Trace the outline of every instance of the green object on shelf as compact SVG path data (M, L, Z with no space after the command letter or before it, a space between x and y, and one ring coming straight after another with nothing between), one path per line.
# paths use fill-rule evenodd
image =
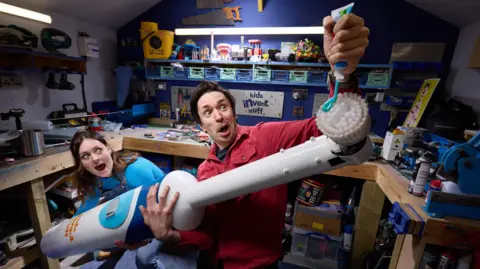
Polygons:
M190 67L189 70L189 78L196 78L203 79L204 77L204 68L194 67Z
M236 78L236 69L234 68L220 68L220 79L223 80L235 80Z
M388 73L380 73L370 72L368 76L368 79L366 83L367 86L374 86L387 85L388 83L390 74Z
M253 80L256 81L271 81L271 70L265 70L255 69L254 71Z
M308 81L308 71L290 71L290 82L294 82L307 83Z
M174 77L174 68L169 66L162 66L161 69L161 77L170 78Z

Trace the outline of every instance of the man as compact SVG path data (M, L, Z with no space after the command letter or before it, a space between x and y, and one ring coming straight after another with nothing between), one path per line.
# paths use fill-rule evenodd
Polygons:
M287 199L287 190L286 185L277 186L214 205L208 207L202 225L195 231L174 231L171 226L171 214L178 196L177 192L171 203L167 205L165 199L169 189L165 187L160 196L159 203L156 202L157 185L150 190L146 208L141 207L143 218L157 239L173 243L181 247L186 246L215 251L215 260L228 269L263 268L277 268L277 261L282 259L283 252L281 243ZM191 107L194 118L211 137L215 143L211 148L207 158L198 168L198 180L200 181L241 166L302 143L311 137L321 135L314 118L298 121L261 123L255 126L239 126L236 122L235 101L232 95L215 83L202 81L191 101ZM349 65L345 71L348 75L354 71L368 44L369 31L360 17L350 14L345 16L335 25L331 17L324 18L324 52L331 65L345 60ZM351 76L350 81L341 84L342 90L358 90L357 81ZM332 91L335 79L330 75L330 90Z

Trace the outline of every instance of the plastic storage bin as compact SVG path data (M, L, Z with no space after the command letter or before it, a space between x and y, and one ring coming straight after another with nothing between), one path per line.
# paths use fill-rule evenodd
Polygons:
M174 71L174 77L177 78L187 78L189 73L189 72L188 68L175 68Z
M309 71L309 75L308 82L317 83L327 83L327 79L328 73L325 71Z
M174 77L174 68L170 66L162 66L161 69L161 73L160 75L161 77L170 78Z
M272 81L284 81L288 82L289 80L289 75L290 71L286 70L273 70L272 77Z
M253 80L256 81L271 81L271 70L267 70L255 69L254 71Z
M290 82L307 83L308 81L308 71L290 71Z
M236 72L236 77L237 81L251 81L252 79L252 70L250 69L237 69Z
M325 263L336 264L338 260L340 248L341 248L342 236L336 237L328 236L317 233L313 233L306 230L301 229L297 227L293 227L292 234L292 238L291 253L296 255L300 255L310 259L321 263Z
M160 74L160 68L157 66L150 66L146 68L146 76L149 77L159 76Z
M218 80L220 77L220 70L216 68L206 68L205 71L205 78L207 79L214 80Z
M204 78L204 68L202 67L190 67L189 70L189 78L193 78L202 79Z
M389 78L389 74L387 73L382 73L370 72L368 76L368 80L366 84L368 86L387 86Z
M220 79L223 80L235 80L236 78L236 69L234 68L221 68L220 71Z

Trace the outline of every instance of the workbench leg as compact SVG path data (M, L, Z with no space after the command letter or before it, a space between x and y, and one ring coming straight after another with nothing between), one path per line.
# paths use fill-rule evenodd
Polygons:
M355 235L353 245L351 264L352 264L352 268L360 268L363 266L366 255L374 250L375 242L376 237L385 200L385 195L379 186L373 181L366 181L363 186L362 194L361 194L358 214L356 218Z
M51 221L48 209L48 205L46 199L44 186L42 178L38 178L28 183L28 188L27 195L29 210L33 228L35 233L36 243L39 248L42 237L51 226ZM59 262L60 261L48 258L42 254L40 258L42 263L43 268L55 269L60 268Z
M402 249L406 235L397 235L392 256L388 269L396 269L399 261Z

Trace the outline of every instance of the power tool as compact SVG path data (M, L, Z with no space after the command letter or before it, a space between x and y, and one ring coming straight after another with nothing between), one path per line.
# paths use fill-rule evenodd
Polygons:
M46 50L51 53L64 54L60 52L59 53L58 49L67 49L71 47L72 41L70 37L64 32L60 30L52 28L44 28L41 32L41 41L42 45L45 49Z
M10 25L6 26L4 25L0 25L0 46L5 46L26 49L32 49L36 48L38 44L38 40L37 36L28 30L24 28L14 25Z

